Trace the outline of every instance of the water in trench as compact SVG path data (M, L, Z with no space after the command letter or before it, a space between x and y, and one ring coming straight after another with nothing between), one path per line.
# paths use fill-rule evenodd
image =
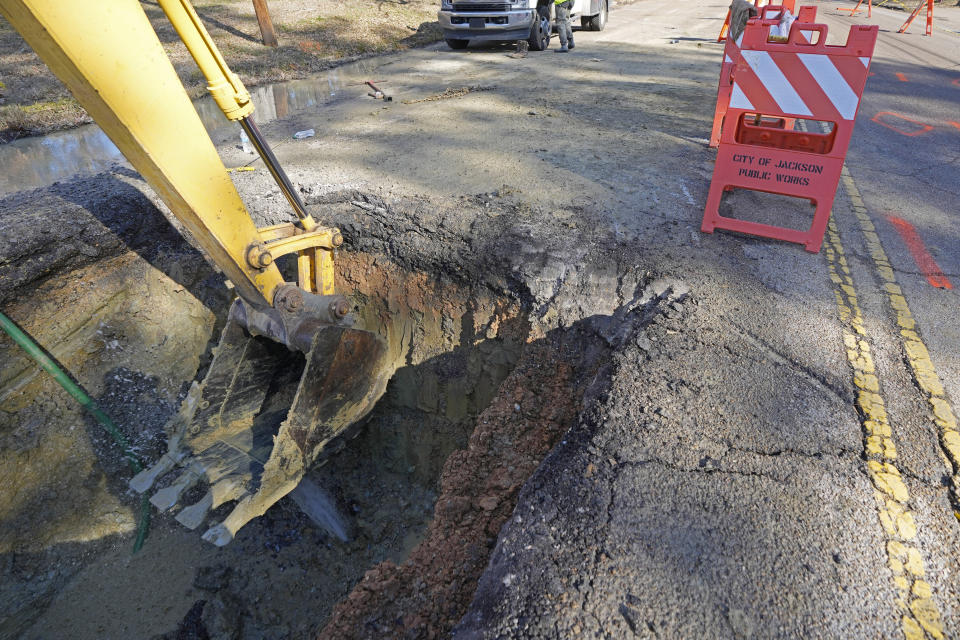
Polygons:
M97 125L91 124L38 137L28 137L0 145L0 165L5 169L0 174L0 195L49 186L54 182L105 171L117 163L126 164L124 157ZM386 64L382 58L372 58L335 67L315 78L264 85L249 90L255 107L254 117L259 125L263 125L301 110L318 107L335 101L344 87L360 83L373 76L377 68ZM210 97L204 97L194 102L197 112L215 145L240 143L240 125L228 122Z
M20 593L42 593L30 607L22 597L16 610L0 610L0 637L51 638L68 623L75 638L145 637L189 631L237 637L305 637L322 624L336 602L346 596L365 571L384 559L400 563L424 535L432 517L437 479L448 454L465 445L480 411L487 406L519 357L529 330L522 311L513 301L423 273L404 271L383 257L343 253L338 260L338 287L353 294L363 322L381 327L399 367L385 395L361 428L336 444L340 450L308 477L329 495L350 529L346 543L311 521L290 499L285 499L241 531L236 540L222 550L200 541L198 532L185 530L169 516L155 516L153 531L142 553L130 557L128 535L82 544L60 544L44 549L12 549L0 555L5 582ZM58 562L75 566L60 579L49 578ZM61 488L61 498L80 498L86 487ZM153 373L148 370L124 374L141 382ZM135 352L139 345L121 342L118 347ZM110 483L113 493L122 493L122 482ZM116 496L121 503L133 503L129 494ZM33 457L45 455L41 445L30 453Z

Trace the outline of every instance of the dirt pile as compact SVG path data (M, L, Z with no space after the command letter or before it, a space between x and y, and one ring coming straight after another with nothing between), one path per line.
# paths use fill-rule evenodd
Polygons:
M502 386L500 394L480 416L467 448L453 453L445 463L440 480L440 495L427 537L403 564L384 562L367 572L352 593L335 608L331 620L318 636L324 638L442 637L451 629L468 606L476 580L484 568L498 532L514 508L517 491L570 424L577 411L583 390L575 385L574 367L568 363L561 345L546 339L526 347L520 363Z

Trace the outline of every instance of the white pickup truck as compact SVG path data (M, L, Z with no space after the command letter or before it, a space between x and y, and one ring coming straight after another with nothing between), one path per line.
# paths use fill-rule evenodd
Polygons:
M532 50L541 51L547 49L554 26L554 0L507 0L499 2L483 2L472 0L441 0L441 9L437 15L447 43L452 49L464 49L473 41L510 41L527 40ZM609 11L609 0L573 0L571 19L579 18L584 29L599 31L605 27Z

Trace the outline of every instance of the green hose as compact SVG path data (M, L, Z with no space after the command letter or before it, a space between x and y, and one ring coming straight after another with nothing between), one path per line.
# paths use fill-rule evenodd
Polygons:
M88 394L69 377L67 373L6 315L0 312L0 327L31 357L65 389L68 393L96 419L122 449L125 457L134 474L139 473L142 469L142 463L131 450L128 442L110 418L102 411ZM139 524L133 550L134 554L141 549L149 529L150 507L149 502L145 496L141 499Z

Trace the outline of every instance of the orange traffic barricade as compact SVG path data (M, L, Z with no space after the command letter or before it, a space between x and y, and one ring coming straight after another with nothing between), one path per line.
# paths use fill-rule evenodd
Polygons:
M934 0L922 0L920 2L900 28L897 33L905 33L914 19L925 6L926 8L926 26L924 35L928 36L932 36L933 24L933 18Z
M851 27L845 46L826 45L827 25L794 22L787 43L769 42L770 25L755 20L745 28L733 77L730 102L722 129L718 153L701 229L708 233L718 228L803 244L809 252L820 250L872 58L878 32L877 25ZM722 194L735 188L747 189L809 200L816 206L812 224L806 231L721 216L718 212ZM826 132L791 130L786 123L793 119L824 123Z
M722 123L728 107L732 91L734 70L737 62L740 58L739 52L743 34L737 40L727 39L724 50L724 56L718 85L717 100L712 130L709 142L710 147L718 147ZM795 0L783 0L783 5L768 5L764 8L763 17L752 18L748 23L758 22L772 26L779 23L781 12L787 10L793 13L795 8ZM796 22L811 23L815 21L817 8L813 6L800 7ZM805 39L809 40L812 34L802 33Z
M872 0L859 0L854 8L844 7L837 7L836 11L843 11L850 12L851 17L855 16L864 2L867 1L868 5L867 10L868 11L867 15L868 19L872 17Z

